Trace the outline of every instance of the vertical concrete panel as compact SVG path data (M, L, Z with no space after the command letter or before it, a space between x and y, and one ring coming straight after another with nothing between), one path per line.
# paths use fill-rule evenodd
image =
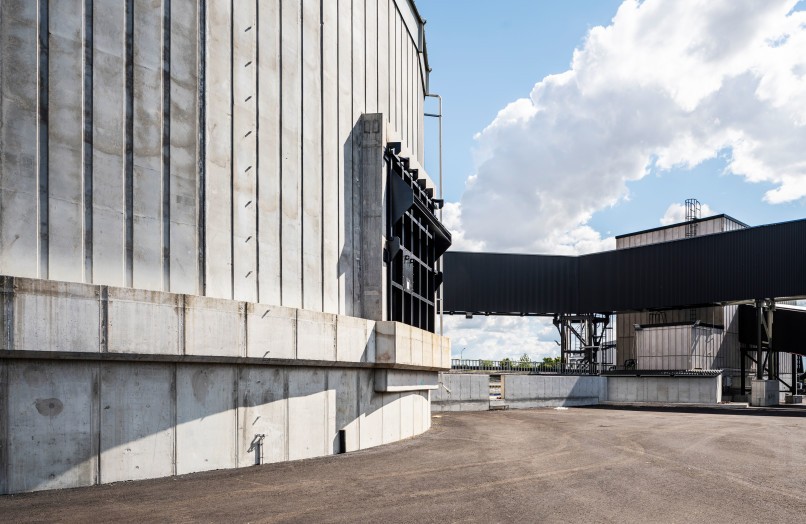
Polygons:
M170 34L170 142L169 146L170 160L170 291L176 293L199 294L198 240L197 236L198 204L197 198L199 181L198 174L198 83L199 77L197 67L199 50L198 29L198 0L171 0Z
M289 460L308 458L330 454L331 450L325 446L328 426L326 383L327 371L319 368L291 368L288 372L288 424Z
M401 393L387 393L382 395L383 400L382 431L383 433L382 440L384 444L394 442L400 440L401 436Z
M124 166L125 144L124 128L126 119L125 110L125 11L120 4L105 2L93 2L93 123L92 138L93 194L93 220L92 229L93 283L120 286L125 286L125 211Z
M162 204L163 174L162 146L163 128L162 50L163 36L163 14L162 1L148 0L134 0L133 73L133 288L160 290L163 286L163 267L162 263L163 245L162 226L163 208Z
M285 369L279 368L272 368L264 366L245 366L240 368L238 387L238 466L242 467L260 463L268 463L288 460L288 442L287 438L288 416L288 405L287 401L288 385ZM262 447L257 447L256 443L261 440L263 434Z
M405 54L404 49L405 40L403 35L406 31L399 13L396 12L395 21L395 90L396 109L395 107L396 119L395 128L401 141L405 143L405 127L404 123L405 117L405 95L406 91L405 86L405 68L403 67Z
M378 62L377 81L378 103L377 112L384 114L384 122L388 122L390 118L389 109L389 84L390 60L389 7L390 0L377 0L377 17L378 25L377 29L378 49Z
M340 158L338 168L338 220L339 224L338 259L338 276L339 314L353 314L351 288L353 262L352 241L352 145L351 136L353 125L352 73L353 69L352 46L352 0L338 0L338 116L339 124L338 141Z
M7 494L9 491L8 481L9 471L9 421L8 415L9 405L9 361L0 361L0 494Z
M297 310L297 358L301 359L333 361L336 359L336 315L321 313L304 310Z
M339 206L340 185L339 180L339 168L341 143L339 139L339 54L338 1L322 2L322 111L322 156L322 204L322 217L323 311L330 313L339 313L339 227L340 223Z
M426 428L422 412L423 408L423 398L417 391L412 395L413 403L413 408L411 415L413 422L413 435L418 435L424 432ZM456 406L456 411L461 410L461 406Z
M261 304L247 304L246 356L253 358L284 358L291 359L296 358L296 317L297 310L290 308L285 308L277 306L268 306Z
M402 439L411 438L414 434L414 422L413 417L415 401L414 398L418 393L402 393L399 400L400 406L400 438ZM443 389L440 385L440 389L436 390L434 395L440 395L439 391Z
M231 197L231 155L232 151L231 102L231 21L230 1L207 2L206 22L207 26L206 42L205 103L205 145L206 158L205 163L205 227L206 237L205 268L206 295L219 298L232 298L232 267L231 250L232 246Z
M0 274L30 277L38 277L38 217L36 213L38 197L37 143L38 93L37 82L38 60L38 22L37 3L29 0L4 0L0 5L0 48L2 52L0 63L0 122L13 122L14 125L0 125Z
M305 309L323 311L323 181L323 173L322 82L322 40L320 6L320 0L303 0L302 28L302 152L302 286L303 290L302 305Z
M365 0L365 21L366 71L365 75L366 81L365 94L366 92L366 113L375 113L379 112L379 92L378 88L379 84L379 36L380 34L378 25L379 19L379 9L378 4L386 0Z
M281 259L280 224L281 218L280 195L280 131L281 113L278 109L280 105L280 0L258 2L258 85L257 102L259 118L258 135L258 163L256 167L258 182L257 216L258 230L258 298L264 304L281 305Z
M14 349L31 351L100 352L99 337L99 301L94 286L39 280L15 282L14 309L14 325L7 328L13 329Z
M202 471L237 467L236 455L237 435L236 403L237 370L232 366L178 365L177 372L176 473L181 474Z
M83 42L84 1L80 0L61 0L50 2L49 6L48 115L49 134L48 139L48 186L49 278L63 281L82 282L84 278L83 237Z
M161 477L174 474L175 412L175 375L173 366L164 364L129 363L113 364L101 364L100 418L101 466L100 483Z
M98 365L92 363L46 362L11 361L8 365L7 424L0 431L7 434L7 489L12 492L85 486L97 483L98 425ZM6 465L0 460L0 467Z
M233 295L236 300L257 301L257 284L256 191L257 143L256 99L257 91L257 55L256 2L241 2L233 12L233 54L232 58L233 96L233 184L232 205L233 227Z
M359 448L364 449L382 444L383 440L383 395L374 392L374 373L370 371L366 372L362 370L359 374L359 429L360 433L359 442Z
M359 393L358 389L359 381L359 375L371 375L371 371L363 370L333 369L328 371L328 389L334 399L330 405L334 408L335 413L328 413L335 420L329 439L333 453L339 453L339 430L345 430L347 451L354 451L359 449L359 419L358 404Z
M352 236L352 253L347 282L348 301L353 309L348 309L347 314L361 316L361 305L362 301L360 279L365 262L360 239L362 225L359 218L363 212L362 185L360 177L361 170L360 137L361 131L359 123L362 115L366 112L366 51L365 0L353 0L352 13L352 58L353 62L352 71L353 78L352 82L353 108L352 121L353 125L352 140L352 175L351 182L352 212L349 224L348 234Z
M282 306L302 308L302 224L301 179L302 159L301 153L302 137L301 119L302 89L301 31L301 0L281 0L282 25L281 36L281 91L282 95L281 106L281 200L282 213L281 222Z

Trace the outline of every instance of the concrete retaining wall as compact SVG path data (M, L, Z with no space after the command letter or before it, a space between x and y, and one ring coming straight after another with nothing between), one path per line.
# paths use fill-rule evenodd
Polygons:
M695 403L710 404L721 402L721 376L688 377L588 376L573 376L502 374L502 399L498 401L499 405L515 409L550 407L595 405L601 402L629 402ZM476 411L490 409L489 388L489 375L479 374L439 373L440 388L432 392L432 411Z
M429 391L376 393L373 370L280 367L268 366L155 363L121 363L26 360L4 360L0 362L0 396L5 400L0 418L0 493L82 486L321 456L340 452L339 430L345 430L347 452L416 436L430 428Z
M431 408L433 412L446 411L479 411L488 410L490 405L489 388L489 375L482 374L439 373L439 387L431 393Z
M502 375L502 383L503 397L507 406L511 408L522 408L596 405L606 399L607 389L607 379L599 376L560 376L538 375Z
M341 451L339 431L344 430L345 451L363 449L420 434L430 427L430 390L437 386L437 371L448 365L450 348L447 339L406 326L297 309L169 293L7 277L0 279L0 494L141 479L327 455Z
M667 377L661 376L639 377L628 376L620 377L607 376L607 400L611 402L650 402L673 403L698 403L711 404L721 402L722 384L721 375L716 376L694 377Z

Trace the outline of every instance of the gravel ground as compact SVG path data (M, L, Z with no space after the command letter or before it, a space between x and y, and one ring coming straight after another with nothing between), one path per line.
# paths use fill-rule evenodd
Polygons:
M103 521L220 522L620 522L802 522L806 516L806 410L716 409L607 406L592 408L552 409L436 414L432 430L418 438L347 455L147 481L0 497L0 520L11 522L44 521L99 522Z

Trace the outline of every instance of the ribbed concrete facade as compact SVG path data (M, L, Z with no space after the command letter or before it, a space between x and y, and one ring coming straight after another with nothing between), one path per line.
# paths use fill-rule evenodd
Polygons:
M385 320L385 146L394 141L427 186L434 187L423 170L423 101L429 80L422 21L411 0L0 0L0 493L79 486L319 456L365 448L417 435L430 428L430 391L437 387L437 372L450 367L449 341L428 331Z
M390 140L401 141L408 157L423 164L423 97L428 87L422 23L409 0L275 0L271 1L155 0L4 0L0 5L0 123L0 274L212 296L351 315L360 297L355 286L362 270L356 216L362 203L352 184L358 166L354 148L354 129L362 113L383 113Z

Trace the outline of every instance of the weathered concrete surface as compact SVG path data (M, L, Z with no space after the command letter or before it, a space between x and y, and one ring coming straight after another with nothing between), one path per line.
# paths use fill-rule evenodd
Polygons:
M611 402L643 402L715 404L721 402L721 375L714 377L629 377L607 377L607 400Z
M776 380L757 380L752 380L751 399L751 405L756 406L773 406L778 405L780 401L779 386L779 382Z
M806 409L774 410L660 410L577 408L565 411L533 410L443 414L436 416L433 431L419 438L359 453L292 463L190 475L180 478L0 498L0 512L8 521L175 521L440 522L746 522L750 521L793 522L801 517L806 497L802 451L806 445Z
M479 411L488 410L490 405L489 386L489 375L482 374L439 373L439 387L431 393L432 411L436 412L443 411Z
M536 375L502 375L502 389L505 402L510 408L550 407L595 405L606 399L607 391L607 378L596 376L558 376Z

